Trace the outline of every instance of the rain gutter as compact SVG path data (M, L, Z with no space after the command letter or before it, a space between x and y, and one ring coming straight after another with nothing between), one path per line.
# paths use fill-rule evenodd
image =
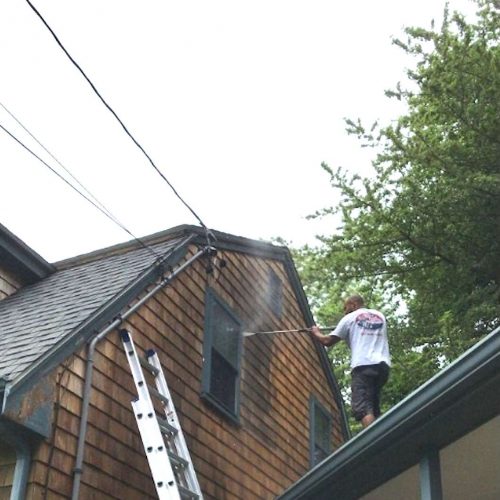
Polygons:
M93 371L95 350L98 343L114 330L125 320L134 313L148 300L160 290L166 286L179 274L187 268L194 262L204 255L213 255L216 251L215 247L205 246L169 275L163 279L149 292L130 308L92 339L89 345L85 376L85 381L82 399L82 408L75 466L73 470L74 477L73 481L72 500L78 500L83 469L83 461L88 418L89 405Z

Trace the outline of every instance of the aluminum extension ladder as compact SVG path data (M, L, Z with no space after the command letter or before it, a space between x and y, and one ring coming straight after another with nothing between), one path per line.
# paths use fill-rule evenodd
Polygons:
M154 350L147 350L145 359L139 358L131 336L127 330L121 330L120 335L131 370L137 391L138 397L131 402L159 499L164 500L203 500L201 491L185 440L168 388L158 356ZM163 410L165 416L159 416L155 409L152 396L156 398ZM143 369L154 377L155 387L147 383Z

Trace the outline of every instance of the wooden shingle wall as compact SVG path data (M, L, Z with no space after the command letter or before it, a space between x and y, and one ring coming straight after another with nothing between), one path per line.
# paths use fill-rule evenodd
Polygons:
M131 332L138 350L156 349L162 362L205 499L272 499L309 470L309 399L313 394L333 416L332 449L342 445L340 416L311 339L306 335L264 337L254 336L244 339L242 360L240 425L231 422L200 398L201 385L205 297L207 285L225 302L249 330L294 328L306 326L282 263L236 252L218 252L228 265L221 270L207 276L203 262L199 261L178 276L171 285L157 294L128 319L125 325ZM97 347L80 498L139 500L157 498L130 404L134 395L133 382L117 331L113 332ZM70 497L83 387L85 351L70 358L59 371L54 436L41 445L35 455L30 478L29 499L61 499ZM270 268L276 273L284 285L282 319L276 317L267 300Z
M13 484L14 474L16 462L16 455L15 450L8 445L1 441L0 442L0 500L10 500L12 486Z
M5 298L14 293L24 285L16 276L14 276L11 272L4 268L0 264L0 300Z

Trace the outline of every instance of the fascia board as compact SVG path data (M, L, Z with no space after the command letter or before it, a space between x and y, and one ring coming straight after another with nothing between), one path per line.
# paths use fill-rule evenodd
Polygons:
M19 269L20 274L24 276L29 282L34 282L47 276L55 271L55 267L49 263L1 224L0 225L0 251L6 260Z

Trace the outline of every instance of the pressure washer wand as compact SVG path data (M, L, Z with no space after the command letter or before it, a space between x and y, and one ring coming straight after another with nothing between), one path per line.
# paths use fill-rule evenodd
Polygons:
M278 334L281 333L301 333L308 332L311 330L308 328L301 328L301 329L279 330L270 331L256 332L246 332L248 331L243 332L243 336L246 337L256 335ZM329 327L320 327L319 329L322 331L332 331L335 327L336 326L331 326Z

